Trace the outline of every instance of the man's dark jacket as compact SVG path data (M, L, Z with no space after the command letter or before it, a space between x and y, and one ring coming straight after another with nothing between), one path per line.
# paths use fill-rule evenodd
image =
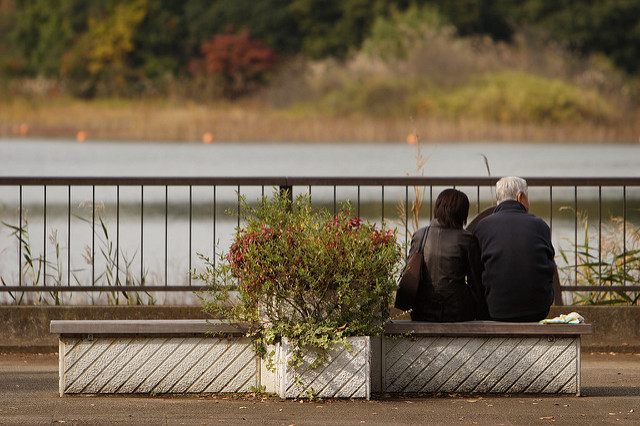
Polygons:
M495 320L511 320L539 316L544 319L554 299L553 280L555 268L553 248L548 225L541 219L527 212L522 204L514 200L508 200L499 204L493 213L479 222L473 231L479 242L483 267L482 278L486 293L486 300L491 318Z

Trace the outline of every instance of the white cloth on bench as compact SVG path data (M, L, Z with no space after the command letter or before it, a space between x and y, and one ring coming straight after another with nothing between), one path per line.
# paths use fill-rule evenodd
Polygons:
M584 319L581 315L576 312L570 312L572 313L560 315L557 317L550 319L545 319L540 321L541 324L575 324L584 323Z

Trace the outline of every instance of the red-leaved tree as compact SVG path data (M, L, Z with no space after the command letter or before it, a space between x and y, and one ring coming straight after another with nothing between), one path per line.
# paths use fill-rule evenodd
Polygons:
M277 61L277 56L274 50L266 45L263 40L251 37L249 30L244 30L238 33L234 32L233 28L229 28L226 32L216 35L210 40L202 43L200 50L203 57L193 60L190 65L190 71L195 75L217 75L221 77L224 85L223 92L226 97L235 98L249 92L263 82L268 72L273 69Z

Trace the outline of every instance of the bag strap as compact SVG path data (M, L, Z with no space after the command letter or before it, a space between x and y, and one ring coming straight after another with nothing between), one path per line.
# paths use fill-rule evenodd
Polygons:
M422 253L424 251L424 247L426 243L427 237L429 230L430 226L426 226L425 232L424 233L421 239L421 241L417 251L418 253Z

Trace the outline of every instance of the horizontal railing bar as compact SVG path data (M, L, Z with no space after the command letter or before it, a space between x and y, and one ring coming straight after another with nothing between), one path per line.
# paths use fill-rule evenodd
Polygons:
M151 292L149 291L160 292L191 291L198 291L205 290L209 287L195 285L191 286L187 285L179 286L160 286L4 286L0 287L0 292L88 292Z
M640 286L580 286L566 285L560 287L562 291L589 291L612 292L616 292L625 291L623 292L632 291L640 291Z
M207 290L207 286L188 285L178 286L161 286L66 286L4 286L0 287L0 291L5 292L15 291L20 292L74 292L97 291L103 292L122 291L136 291L140 292L151 291L165 292L180 291L194 291ZM579 286L567 285L559 287L562 291L571 292L578 291L625 292L640 292L640 286L620 286L616 287L608 286Z
M112 185L129 186L137 186L141 185L150 186L180 186L185 185L202 186L215 185L219 186L256 185L291 186L313 185L322 186L336 185L389 186L421 185L430 186L459 186L472 185L493 186L500 177L485 176L475 177L441 177L405 176L371 177L367 176L351 177L303 176L291 177L287 176L235 177L222 176L218 177L84 177L14 177L0 177L0 185L12 185L35 186L39 185L64 186L70 185L81 186L108 186ZM529 186L546 186L550 185L559 186L619 186L623 185L634 186L640 186L640 177L525 177Z

